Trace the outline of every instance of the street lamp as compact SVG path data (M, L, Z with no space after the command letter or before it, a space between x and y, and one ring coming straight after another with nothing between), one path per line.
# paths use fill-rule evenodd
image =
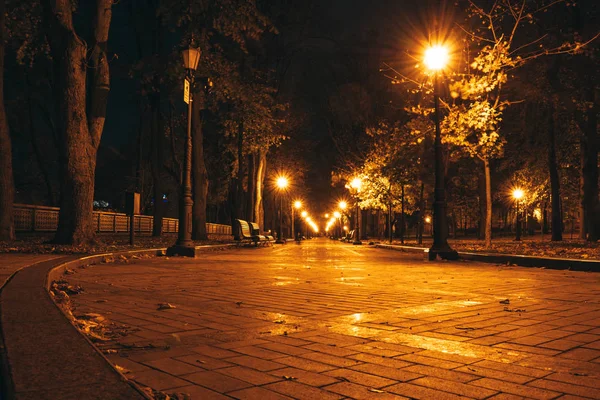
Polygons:
M182 51L182 55L186 72L186 77L184 81L184 100L188 105L188 113L187 128L184 158L183 181L179 218L178 239L175 245L167 248L167 255L178 255L195 257L195 248L191 239L192 231L192 208L193 204L191 186L192 152L192 138L191 134L192 116L192 98L194 78L194 71L197 69L201 54L200 49L191 47Z
M286 243L283 239L282 230L282 225L283 203L283 193L288 186L288 179L284 176L279 176L276 180L276 185L279 190L280 194L280 201L279 220L279 224L278 235L277 239L275 243L280 244Z
M515 241L520 241L521 239L521 230L519 214L519 203L520 199L524 196L524 193L522 189L516 188L518 189L513 190L512 195L512 196L515 200L516 206L516 234Z
M359 193L362 185L362 181L358 176L351 181L350 186L354 190L356 201L356 209L355 232L355 237L352 245L359 245L363 243L360 240L360 231L359 216L360 212L359 203Z
M297 233L296 235L295 226L295 222L294 209L300 210L302 206L302 202L300 200L296 200L293 204L292 211L292 224L291 222L292 228L292 234L294 238L294 240L298 241L299 239Z
M433 72L434 80L434 90L435 144L435 182L433 216L433 244L429 250L428 255L429 260L434 260L438 255L443 259L457 259L459 254L450 247L447 241L448 235L448 228L446 212L446 204L444 184L445 177L444 176L443 153L441 139L439 99L438 72L444 69L449 59L447 48L438 45L428 48L425 52L424 62L428 69Z
M336 229L336 236L339 235L341 235L341 214L339 211L335 211L334 214L334 218L337 219L338 223L338 229Z

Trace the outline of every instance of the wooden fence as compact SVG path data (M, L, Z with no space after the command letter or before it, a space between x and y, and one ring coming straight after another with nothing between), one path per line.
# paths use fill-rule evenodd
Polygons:
M56 231L58 224L58 220L59 208L53 207L19 204L14 204L14 223L16 232L51 232ZM123 213L93 211L93 217L97 233L129 233L129 216ZM151 233L153 225L153 217L145 215L134 215L134 231L137 233ZM207 234L213 235L226 236L231 236L231 226L222 224L206 223ZM170 218L163 218L162 233L178 233L178 219Z

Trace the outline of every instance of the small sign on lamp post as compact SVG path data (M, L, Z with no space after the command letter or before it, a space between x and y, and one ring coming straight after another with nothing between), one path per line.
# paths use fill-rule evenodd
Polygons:
M190 83L188 79L186 77L184 80L184 102L187 104L189 104L190 100Z

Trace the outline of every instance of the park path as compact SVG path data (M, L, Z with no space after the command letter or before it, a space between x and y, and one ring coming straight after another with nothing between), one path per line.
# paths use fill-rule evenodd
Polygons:
M119 366L129 379L167 393L189 393L193 399L283 399L367 399L420 398L425 399L600 398L600 274L504 266L469 262L424 262L421 256L363 246L355 246L322 239L265 248L247 248L210 252L197 259L163 257L87 267L68 277L70 283L83 286L84 293L72 297L76 315L90 312L103 314L121 336L99 345L111 362Z
M62 256L58 255L46 254L30 254L8 253L2 253L0 256L0 287L2 287L8 278L15 272L23 268L38 262L55 259Z

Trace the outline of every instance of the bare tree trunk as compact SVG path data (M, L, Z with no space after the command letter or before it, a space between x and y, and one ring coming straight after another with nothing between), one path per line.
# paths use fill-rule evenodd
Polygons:
M593 106L586 109L586 122L582 130L583 132L580 142L581 154L581 207L583 211L583 223L580 228L587 236L587 240L591 242L597 241L600 237L599 216L595 214L599 211L598 192L598 147L597 130L598 120L597 116L600 109L596 97L594 84L590 83L588 87L587 100Z
M481 171L478 175L478 182L479 204L479 215L478 238L481 239L485 239L486 222L486 209L487 199L485 171L482 175Z
M485 248L491 248L492 240L492 203L491 182L490 163L488 157L483 159L484 164L485 182L486 201L485 224Z
M267 151L261 148L258 153L258 162L256 174L255 195L255 209L254 213L256 220L262 230L263 229L265 224L264 217L264 200L263 202L264 181L266 173L266 169L267 157L266 158Z
M162 118L160 114L160 92L158 91L150 95L151 115L151 145L152 149L151 170L153 189L154 204L153 213L153 227L152 236L157 237L162 235L163 220L165 213L165 205L163 201L163 155L164 139L162 123Z
M202 96L203 92L197 91L193 95L192 110L192 149L193 153L192 160L192 179L193 195L192 218L192 240L208 240L206 227L207 219L207 198L209 186L209 180L204 158L203 129L203 120L202 111L204 107Z
M423 235L424 229L424 215L425 211L424 190L424 183L421 179L419 197L419 206L420 210L419 215L418 241L418 244L422 244Z
M247 186L246 209L246 219L249 221L255 221L255 209L254 205L255 197L255 186L256 182L255 165L255 154L249 154L247 158L248 158L247 178Z
M5 0L0 0L0 240L14 240L14 234L13 206L14 198L14 180L12 166L12 151L10 134L5 112L3 88L4 86L4 65L5 45L4 41L5 37L4 31L5 21Z
M109 68L106 53L106 48L112 13L112 0L96 0L96 10L93 23L93 40L89 57L85 43L75 32L72 17L72 2L67 0L44 0L42 4L44 8L44 18L54 66L56 87L55 91L61 139L60 155L62 184L59 219L57 232L54 240L58 243L75 244L87 243L93 241L95 229L93 222L93 203L96 157L105 119L107 98L109 89ZM90 65L89 85L86 79L87 65Z
M401 186L401 229L400 234L401 244L404 244L405 228L405 186L403 183Z
M556 144L555 129L555 110L554 105L552 102L548 109L547 119L548 123L547 131L548 137L548 163L551 188L551 207L552 213L551 224L552 234L551 241L562 241L562 217L560 199L560 186L558 168L555 148Z
M236 205L237 207L236 212L239 218L244 218L244 201L243 178L243 168L244 164L243 159L243 148L244 126L243 122L240 122L238 132L238 141L237 145L238 157L237 184L237 194Z

